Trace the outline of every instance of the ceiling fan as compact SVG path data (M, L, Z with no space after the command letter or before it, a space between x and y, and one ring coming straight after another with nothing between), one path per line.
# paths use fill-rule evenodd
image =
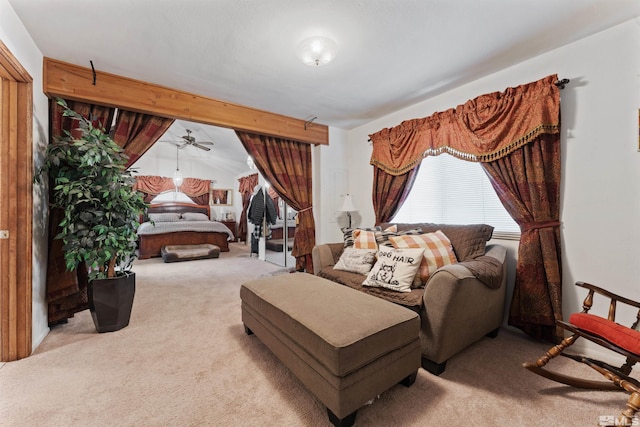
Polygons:
M188 145L191 145L200 149L207 151L212 150L208 146L214 145L214 143L209 141L196 141L196 138L191 135L192 131L190 129L186 129L187 135L182 136L182 141L164 141L176 145L180 150Z

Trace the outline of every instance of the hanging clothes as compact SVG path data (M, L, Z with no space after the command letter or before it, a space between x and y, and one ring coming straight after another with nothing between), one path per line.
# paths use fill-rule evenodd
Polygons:
M274 202L271 197L265 194L262 188L257 186L254 190L254 194L250 202L250 206L247 215L248 220L254 225L251 241L251 254L258 253L258 242L261 236L269 237L271 233L269 225L275 224L277 219L277 213ZM263 234L264 219L266 220L267 228Z

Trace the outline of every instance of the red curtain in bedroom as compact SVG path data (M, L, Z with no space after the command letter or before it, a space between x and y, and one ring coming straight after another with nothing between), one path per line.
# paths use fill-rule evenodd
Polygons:
M145 195L145 201L150 202L156 196L162 193L175 190L175 185L172 178L159 176L139 175L135 177L134 188ZM211 180L206 180L195 178L184 178L179 190L191 199L195 203L201 205L207 205L209 202L209 193L211 184Z
M292 254L296 259L296 270L313 273L313 267L311 252L315 244L315 225L312 207L312 175L311 148L310 144L279 138L239 131L235 131L247 151L252 156L259 171L288 205L298 212L298 220L295 233Z
M92 119L94 125L108 132L116 114L116 123L111 132L114 141L124 149L129 158L128 167L155 143L173 122L174 120L121 110L106 107L73 101L66 101L69 108L84 116ZM72 272L66 270L61 240L52 238L57 234L57 225L61 219L61 212L52 209L49 220L49 252L47 277L48 320L50 324L72 317L77 312L88 308L86 289L87 280L85 271L81 268ZM50 141L53 141L62 135L64 131L70 131L73 135L74 129L78 127L76 121L62 115L64 110L55 100L50 100ZM203 197L197 196L208 204L208 186Z
M248 230L247 221L247 211L249 207L252 193L255 186L258 185L258 174L256 173L251 175L239 178L239 190L242 200L242 210L238 227L238 235L241 240L246 242Z
M124 148L129 158L127 165L128 167L135 163L167 130L173 124L174 119L159 117L120 109L117 114L116 121L112 134L113 140L120 146Z
M392 180L385 175L400 177L412 171L426 156L448 153L463 160L481 162L502 203L521 229L514 291L508 321L531 336L555 342L561 338L561 331L555 325L555 320L562 320L561 249L559 211L560 171L560 98L556 75L550 75L538 81L480 96L452 109L436 113L428 117L406 121L395 127L384 129L370 136L373 143L372 163L376 179L373 198L377 197L376 183ZM376 216L385 217L389 213L376 210Z

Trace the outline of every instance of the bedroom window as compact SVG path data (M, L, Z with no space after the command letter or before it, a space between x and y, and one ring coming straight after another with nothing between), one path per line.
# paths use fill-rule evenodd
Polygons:
M424 159L411 192L393 221L398 222L425 222L455 224L486 223L494 227L494 238L518 240L520 236L520 228L507 212L498 198L480 164L473 162L463 161L446 154L431 156Z

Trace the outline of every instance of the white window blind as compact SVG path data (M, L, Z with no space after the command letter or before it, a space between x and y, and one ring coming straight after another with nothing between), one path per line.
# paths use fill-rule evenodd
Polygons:
M479 163L460 160L447 154L436 156L429 156L423 160L410 195L392 221L409 223L424 222L451 224L468 224L483 223L494 226L493 238L519 239L520 233L519 227L504 208Z

